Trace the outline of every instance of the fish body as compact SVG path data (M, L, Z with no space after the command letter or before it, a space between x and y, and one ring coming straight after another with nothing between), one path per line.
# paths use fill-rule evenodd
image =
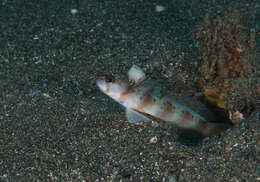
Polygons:
M182 129L193 130L205 136L213 135L219 132L223 128L223 124L215 122L216 118L214 114L207 109L206 106L191 98L178 94L167 95L163 96L162 93L162 89L161 85L151 80L145 80L142 78L137 78L133 81L140 80L144 80L136 86L132 86L126 82L117 79L111 75L109 76L103 77L96 82L101 91L112 98L119 103L126 107L126 115L129 122L133 123L137 123L141 121L151 121L145 114L147 114L165 121L169 123L177 126ZM140 72L142 70L135 65L130 69L129 74L135 74L136 71ZM144 77L144 74L139 74L143 77Z

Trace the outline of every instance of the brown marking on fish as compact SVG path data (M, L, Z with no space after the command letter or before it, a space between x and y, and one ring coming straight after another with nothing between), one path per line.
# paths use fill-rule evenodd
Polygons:
M120 96L118 100L123 101L125 97L128 97L126 96L130 94L133 93L133 88L130 86L128 86L128 87Z
M145 107L151 103L153 98L152 97L150 94L145 94L145 95L141 103L141 104L136 107L137 110L141 110Z
M172 110L173 109L175 108L171 103L167 102L163 103L165 104L165 107L163 112L160 116L160 118L165 118Z
M180 124L185 124L185 123L190 121L192 117L192 115L187 111L184 110L180 113L182 113L182 118L180 122Z
M104 92L107 94L109 94L110 90L108 87Z

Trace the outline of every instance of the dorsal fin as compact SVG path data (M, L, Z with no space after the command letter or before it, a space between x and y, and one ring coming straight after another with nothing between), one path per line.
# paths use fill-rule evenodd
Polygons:
M136 65L134 65L129 69L128 74L128 79L135 82L137 84L143 81L145 78L146 77L145 74L141 68Z

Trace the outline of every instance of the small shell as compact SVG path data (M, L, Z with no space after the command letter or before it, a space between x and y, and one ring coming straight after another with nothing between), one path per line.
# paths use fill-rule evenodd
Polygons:
M229 118L232 122L234 124L238 124L240 121L244 119L243 114L238 111L237 111L233 113L230 111L229 112Z
M158 140L157 136L155 136L151 138L149 142L150 143L157 143L158 141Z

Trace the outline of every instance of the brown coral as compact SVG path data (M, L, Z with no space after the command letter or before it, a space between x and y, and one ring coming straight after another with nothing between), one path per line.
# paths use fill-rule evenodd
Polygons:
M254 31L248 28L242 24L242 16L237 12L235 10L229 9L228 13L224 13L223 17L218 17L212 21L207 14L201 24L197 29L195 33L196 38L200 41L202 53L202 63L200 68L201 76L201 84L206 100L216 107L224 110L228 113L243 112L249 108L252 102L249 98L253 98L250 91L251 87L249 83L251 75L256 74L256 56L252 56L254 54Z

